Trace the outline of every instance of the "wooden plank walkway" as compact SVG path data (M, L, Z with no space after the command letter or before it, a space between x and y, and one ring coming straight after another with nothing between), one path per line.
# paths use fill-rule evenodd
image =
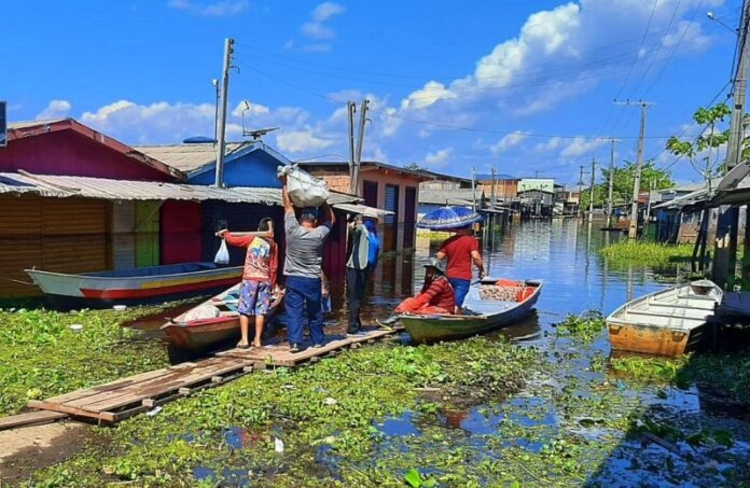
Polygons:
M39 425L54 422L68 417L68 414L50 411L36 411L0 418L0 431L5 430L34 425Z
M370 327L364 327L360 335L353 337L338 335L328 337L328 341L320 348L307 347L301 351L294 353L290 352L288 341L279 339L272 341L262 348L242 349L236 348L216 354L220 357L229 357L241 359L252 362L256 369L261 369L269 367L295 367L316 362L323 358L332 357L345 349L359 347L364 343L372 343L390 336L399 331L395 330L387 330Z
M129 377L95 387L83 389L41 401L29 401L28 407L69 414L73 416L90 418L102 422L116 422L166 403L197 390L222 383L252 371L252 362L236 358L227 357L207 359L196 363L185 363Z
M255 368L280 367L295 367L316 362L321 358L333 356L347 348L358 348L364 343L372 343L394 334L398 330L385 330L369 327L356 337L329 336L326 344L319 348L308 348L296 353L290 352L288 343L279 339L260 349L234 349L220 353L213 357L193 363L185 363L166 368L139 374L90 388L83 389L44 400L27 402L30 408L47 411L48 415L41 417L60 418L67 416L92 419L100 423L113 423L154 408L201 389L217 385L250 372ZM9 425L15 421L8 419Z

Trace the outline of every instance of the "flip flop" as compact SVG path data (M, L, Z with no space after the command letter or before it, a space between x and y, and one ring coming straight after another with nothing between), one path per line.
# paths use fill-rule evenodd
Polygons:
M236 347L239 349L243 349L245 350L247 349L251 349L251 345L249 344L244 344L238 343Z

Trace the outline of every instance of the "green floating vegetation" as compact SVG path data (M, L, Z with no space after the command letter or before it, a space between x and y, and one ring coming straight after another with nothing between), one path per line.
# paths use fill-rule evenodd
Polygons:
M590 342L598 336L605 327L605 319L601 311L591 310L578 315L569 314L563 322L553 325L556 327L558 335L564 336L568 336L580 339L586 342Z
M646 266L661 266L666 265L676 260L682 260L692 257L693 245L689 244L681 244L677 245L629 240L623 240L604 247L600 251L601 255L607 259L614 265L620 264L624 265L631 264L636 264Z
M535 363L544 362L543 355L533 348L523 348L500 341L477 338L462 342L418 347L384 344L344 352L337 357L320 361L314 367L291 371L281 368L267 370L164 406L159 415L134 417L108 429L96 429L101 437L73 459L36 473L28 486L98 486L131 480L138 486L212 486L238 472L253 486L298 486L304 478L304 486L403 486L407 479L421 486L442 485L446 478L423 470L425 459L390 450L381 423L409 412L435 419L449 404L458 409L481 403L496 403L519 389ZM436 431L430 440L449 447L451 442ZM445 470L466 456L444 460L448 465L435 464ZM419 478L408 472L418 470ZM472 482L465 486L483 486Z
M684 382L688 379L684 369L691 357L687 356L676 358L646 357L636 356L626 356L628 357L613 358L610 364L613 372L633 381L646 383L653 382Z
M142 316L158 312L162 307L138 307L121 312L110 310L86 311L63 313L45 310L6 309L0 311L0 416L19 412L29 400L40 399L114 380L133 374L160 368L169 364L165 348L159 340L140 340L141 333L120 325Z

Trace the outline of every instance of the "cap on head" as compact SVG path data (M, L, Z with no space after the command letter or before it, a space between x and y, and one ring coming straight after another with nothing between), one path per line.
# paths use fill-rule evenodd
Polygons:
M424 265L424 267L430 269L430 268L435 269L435 271L439 274L444 275L445 272L443 266L442 262L438 260L435 258L431 258L429 263Z
M318 212L316 208L312 207L306 207L301 210L300 215L300 220L307 221L312 221L317 220L318 216Z

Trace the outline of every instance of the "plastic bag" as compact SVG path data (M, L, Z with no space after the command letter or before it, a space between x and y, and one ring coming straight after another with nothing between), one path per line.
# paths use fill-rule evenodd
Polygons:
M295 206L300 208L309 207L318 207L327 201L330 195L326 181L315 177L303 170L295 166L281 166L277 169L279 174L286 174L287 178L287 188L290 198Z
M230 259L229 257L229 253L226 242L223 238L221 244L214 258L214 262L218 264L228 264Z

